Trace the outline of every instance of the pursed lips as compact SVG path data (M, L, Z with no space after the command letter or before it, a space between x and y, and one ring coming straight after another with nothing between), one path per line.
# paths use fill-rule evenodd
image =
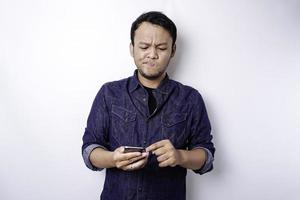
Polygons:
M145 62L143 62L143 64L148 66L152 67L156 66L156 63L155 62L147 61Z

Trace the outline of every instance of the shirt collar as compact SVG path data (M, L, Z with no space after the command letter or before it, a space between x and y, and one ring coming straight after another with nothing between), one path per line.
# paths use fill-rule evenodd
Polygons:
M167 94L171 91L172 87L171 81L170 80L168 74L166 74L165 78L162 80L160 84L156 90L157 91L163 94ZM138 72L137 68L134 72L134 74L131 78L130 76L129 88L129 92L133 92L135 90L139 87L143 87L143 86L138 79Z

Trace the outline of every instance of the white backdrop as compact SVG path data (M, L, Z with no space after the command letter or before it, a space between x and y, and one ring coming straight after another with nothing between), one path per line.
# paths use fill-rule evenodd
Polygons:
M300 109L300 0L239 0L215 1L193 0L188 1L172 0L167 1L151 0L123 1L75 0L0 0L0 148L1 152L0 171L0 200L50 200L57 199L66 200L99 199L105 172L92 172L85 167L81 157L81 139L93 99L103 83L132 75L135 67L129 53L129 32L132 21L143 12L153 10L161 10L177 23L179 37L176 56L171 63L169 72L172 78L197 88L203 95L213 128L214 140L216 147L215 168L213 172L201 176L188 172L187 196L189 200L218 200L222 199L239 200L259 199L264 200L299 199L300 179L300 130L299 125Z

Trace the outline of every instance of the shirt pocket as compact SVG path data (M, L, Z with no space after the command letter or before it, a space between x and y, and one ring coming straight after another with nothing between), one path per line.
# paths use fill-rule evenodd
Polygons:
M166 114L162 115L162 132L164 139L169 139L175 147L179 148L180 147L184 146L185 142L186 123L187 115L186 113L172 112L174 113Z
M136 113L120 106L112 105L112 134L111 136L117 141L118 145L118 146L131 145L133 140L134 131L136 119Z

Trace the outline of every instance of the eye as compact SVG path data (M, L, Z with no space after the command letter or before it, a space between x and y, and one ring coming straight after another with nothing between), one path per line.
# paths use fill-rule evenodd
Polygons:
M140 46L139 48L144 50L148 48L147 46Z
M167 50L167 48L160 48L158 49L162 51Z
M164 45L160 45L156 47L159 49L157 50L163 51L167 50L168 47Z

